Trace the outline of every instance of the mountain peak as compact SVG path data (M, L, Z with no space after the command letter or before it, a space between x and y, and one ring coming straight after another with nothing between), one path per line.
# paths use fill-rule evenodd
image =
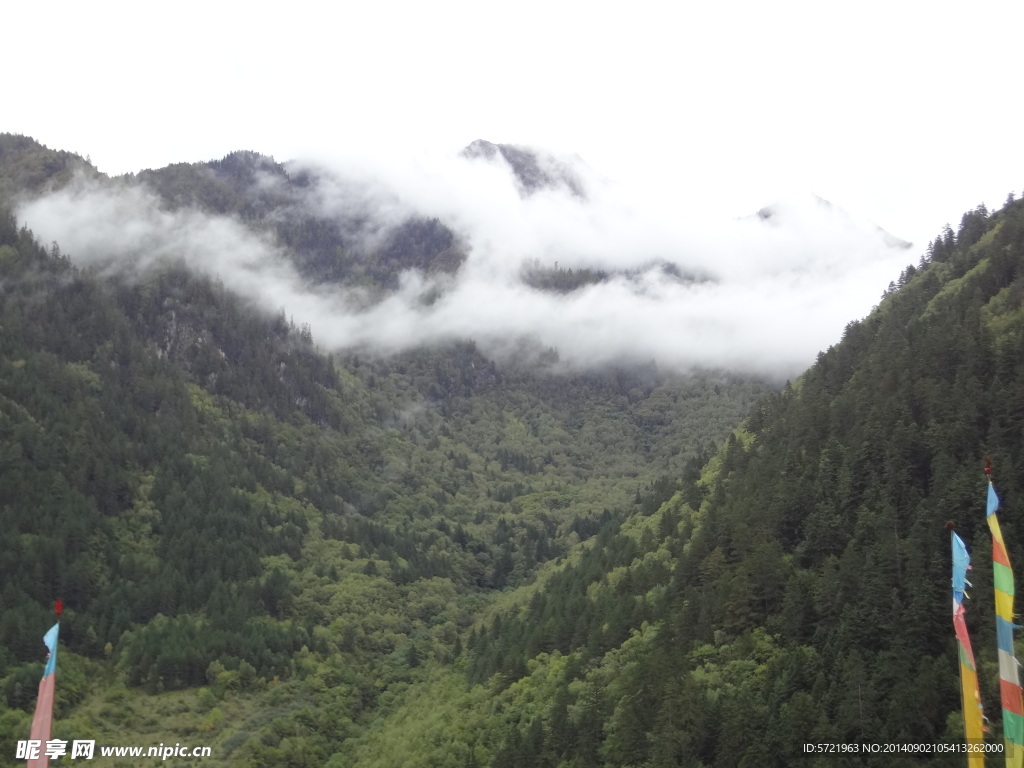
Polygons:
M522 197L527 197L545 189L557 190L562 189L567 190L577 197L582 198L586 197L582 181L568 163L558 159L549 153L526 147L506 144L497 144L478 138L461 151L462 157L472 160L481 159L493 162L499 162L499 157L510 167Z
M69 151L55 150L28 136L0 132L0 195L22 193L36 194L63 185L76 173L84 173L92 177L99 176L98 172L88 159Z
M910 249L913 244L890 233L874 223L855 216L845 209L816 194L809 193L785 197L761 208L752 217L771 225L779 225L803 220L825 218L830 219L836 224L848 229L853 229L869 232L881 239L888 248Z

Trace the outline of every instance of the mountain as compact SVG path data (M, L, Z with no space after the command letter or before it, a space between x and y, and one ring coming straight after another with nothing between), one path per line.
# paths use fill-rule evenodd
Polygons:
M394 764L411 753L430 757L460 751L467 764L608 766L831 765L834 758L805 757L804 743L953 744L962 739L956 648L949 619L950 549L946 522L952 520L972 551L974 589L968 615L992 740L998 742L1000 708L983 467L991 460L1011 563L1024 563L1019 509L1024 439L1024 202L1011 201L995 214L979 207L933 243L918 267L908 267L872 315L848 326L844 337L789 387L764 397L706 465L655 488L632 518L606 521L589 548L471 632L463 664L425 691L410 691L393 722L408 724L434 701L431 728L412 743L398 742L394 727L368 739L360 755L370 765ZM889 765L890 757L850 759L853 764ZM907 765L946 763L933 757L900 759Z
M140 173L129 182L154 190L171 209L193 208L220 215L236 217L258 229L272 233L283 246L301 276L315 284L364 285L384 292L396 289L402 271L454 274L466 258L464 243L441 221L407 209L383 221L375 214L373 200L360 201L364 191L352 182L332 177L322 169L289 166L254 152L235 152L218 161L190 164L179 164ZM350 202L339 210L326 211L315 202L325 195L340 195Z
M281 162L250 152L237 152L217 161L176 165L112 179L80 173L63 182L56 178L45 193L22 193L17 212L45 243L55 241L81 265L103 270L139 270L175 258L274 312L281 310L316 329L318 342L331 348L396 351L472 337L486 356L506 361L525 340L539 349L554 348L564 366L576 369L653 361L676 370L728 368L782 380L795 376L821 348L837 339L849 318L862 316L877 299L878 292L906 263L905 251L880 238L875 228L815 206L765 227L763 221L702 221L647 198L653 189L633 198L610 182L591 185L585 201L562 189L521 198L507 164L455 156L424 158L422 164Z
M9 756L27 732L52 599L64 598L55 736L110 744L201 743L214 749L208 765L385 766L775 766L832 764L803 755L804 744L953 744L960 740L956 647L950 625L948 521L953 520L974 556L968 617L993 744L1001 727L985 509L986 457L991 461L1010 561L1024 563L1024 529L1018 522L1024 452L1024 201L969 212L894 280L877 307L784 388L717 370L680 375L649 362L568 369L553 349L525 341L501 363L466 338L394 353L318 350L316 330L241 295L161 243L171 227L135 244L133 269L75 265L56 242L45 248L17 221L6 196L0 202L0 543L0 755ZM245 152L221 165L183 166L154 184L163 207L223 206L222 217L256 237L301 212L302 187L322 183ZM0 179L18 197L76 183L67 169L86 161L8 136L6 168L29 169ZM889 755L860 755L850 764L891 765ZM935 755L901 759L901 765L945 765ZM138 178L99 181L138 193ZM411 246L396 246L396 260L415 262ZM145 207L158 221L168 208Z
M858 221L846 210L817 195L808 195L782 200L759 209L756 214L757 219L771 225L777 226L810 215L819 220L824 219L850 230L858 230L866 235L878 238L886 247L907 250L913 247L912 243L897 237L876 225Z
M530 148L506 144L495 144L479 138L462 150L462 156L470 160L480 159L492 162L504 162L510 170L516 182L521 195L527 197L543 190L565 190L581 200L585 200L587 196L582 179L569 163L558 159L549 153Z
M3 610L0 616L0 753L6 761L27 732L39 668L39 640L55 597L64 598L55 736L144 745L179 737L214 745L214 765L347 764L361 737L375 733L403 693L459 661L472 628L509 597L584 550L600 526L628 517L663 478L677 475L723 437L768 385L755 379L710 371L685 376L649 365L566 372L551 349L499 366L469 341L455 341L387 357L364 353L326 354L315 345L313 329L256 305L190 264L154 236L137 241L131 269L115 269L95 243L96 260L79 269L56 243L44 248L18 220L7 197L0 199L0 507ZM220 165L171 167L162 180L104 179L78 189L63 165L24 188L16 177L3 180L26 198L48 185L69 190L67 211L106 200L105 192L157 185L163 206L146 207L159 222L173 206L218 208L255 233L289 203L258 192L261 174L284 179L274 161L247 153ZM49 151L32 142L6 138L45 162ZM288 176L283 191L310 182Z
M37 194L67 184L77 173L93 178L99 175L90 162L71 152L52 150L26 136L0 133L0 193L9 198L19 195Z

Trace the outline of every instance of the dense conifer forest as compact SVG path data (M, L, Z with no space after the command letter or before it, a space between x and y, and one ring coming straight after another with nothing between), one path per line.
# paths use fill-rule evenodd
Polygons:
M570 374L542 354L529 364L497 364L468 340L386 356L322 351L313 329L251 305L221 285L171 261L139 274L75 267L57 244L42 245L14 214L17 199L91 170L86 161L19 137L1 136L0 157L0 765L28 731L54 598L64 599L55 736L143 746L175 740L212 746L206 765L541 767L553 768L828 765L799 755L804 742L954 742L962 733L950 599L948 519L975 554L968 614L993 741L1000 719L983 462L991 457L1011 562L1023 563L1020 480L1024 469L1024 202L969 212L889 285L876 309L785 387L721 372L669 373L652 364ZM289 201L261 199L244 180L259 157L241 152L216 163L179 166L109 183L150 183L171 205L206 205L276 233L309 279L355 281L386 292L396 262L419 269L459 269L462 245L440 221L408 221L371 253L345 252L346 224L277 214ZM533 275L560 292L599 278L555 272ZM888 765L869 757L848 764Z

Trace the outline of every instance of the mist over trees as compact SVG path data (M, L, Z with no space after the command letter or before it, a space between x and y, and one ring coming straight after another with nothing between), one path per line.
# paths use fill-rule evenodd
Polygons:
M18 198L17 215L46 242L56 241L79 265L135 274L178 260L274 313L282 308L301 325L308 324L324 348L392 353L472 338L487 356L505 363L516 355L509 342L529 338L542 348L555 348L564 367L580 370L655 362L675 371L723 368L782 381L800 374L819 350L838 339L846 322L865 315L883 287L905 263L907 243L814 196L778 201L771 216L709 222L665 209L665 201L631 198L609 181L587 177L587 195L576 195L554 175L523 196L517 169L497 153L492 159L453 156L406 168L308 160L281 163L253 152L236 152L218 161L176 165L112 179L83 172ZM522 149L540 169L552 163Z

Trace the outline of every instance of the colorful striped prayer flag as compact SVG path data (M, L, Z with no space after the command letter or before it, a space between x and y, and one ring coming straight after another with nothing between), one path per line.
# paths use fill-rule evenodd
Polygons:
M989 478L987 505L987 521L992 535L993 551L993 578L995 598L998 654L1003 727L1007 766L1024 767L1024 708L1017 661L1014 653L1013 630L1019 628L1014 623L1014 581L1009 559L996 512L999 506L999 499ZM987 473L991 470L986 466Z
M963 714L966 744L981 744L983 740L983 714L979 690L977 670L966 625L964 603L966 586L970 584L966 577L967 571L970 567L970 559L964 542L955 532L951 531L952 547L953 620L958 646ZM968 760L969 768L984 768L984 753L969 753Z

